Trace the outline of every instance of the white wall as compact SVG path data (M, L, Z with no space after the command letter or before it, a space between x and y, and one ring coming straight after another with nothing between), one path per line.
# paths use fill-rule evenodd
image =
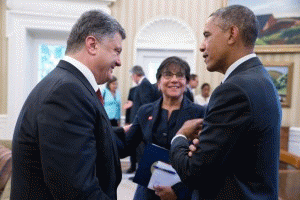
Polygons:
M29 93L37 83L34 77L35 72L31 71L37 68L32 64L38 62L31 60L37 57L33 55L38 53L34 50L34 46L35 41L41 38L50 38L59 34L64 35L68 35L73 25L81 14L87 10L96 9L100 9L110 14L110 10L108 6L115 0L97 1L84 1L58 0L54 1L48 0L8 0L7 5L8 9L6 14L7 24L6 36L8 40L8 76L7 115L0 115L0 139L12 139L14 127L18 116L22 106Z

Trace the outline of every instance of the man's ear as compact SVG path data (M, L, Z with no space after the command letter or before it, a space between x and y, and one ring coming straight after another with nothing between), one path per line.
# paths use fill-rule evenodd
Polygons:
M237 26L231 26L229 30L229 35L228 44L232 44L236 43L240 33L239 34L239 30Z
M97 51L97 48L100 48L97 46L97 42L98 42L96 38L93 36L88 36L85 40L85 46L88 53L92 55L95 55Z

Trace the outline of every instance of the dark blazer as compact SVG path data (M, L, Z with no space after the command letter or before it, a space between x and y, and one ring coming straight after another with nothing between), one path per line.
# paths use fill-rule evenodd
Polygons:
M158 90L154 85L150 83L148 79L145 77L141 82L140 84L136 86L135 93L134 91L133 105L131 109L131 113L130 116L131 122L133 121L140 107L145 104L153 102L157 100L157 96Z
M193 103L194 101L194 96L190 88L187 87L184 93L184 95L186 95Z
M192 158L187 159L187 155L182 151L188 151L188 147L189 143L181 137L176 138L171 145L171 156L172 164L179 174L183 182L187 184L190 188L198 190L194 193L194 199L278 199L278 170L281 114L281 108L278 95L269 75L257 57L246 61L236 68L223 83L214 90L207 108L202 132L198 139L200 139L199 150L193 154Z
M146 145L152 143L153 133L153 129L158 122L157 122L159 110L161 109L162 98L150 104L143 105L139 110L133 122L131 127L126 136L120 136L120 139L123 140L123 146L119 153L121 157L125 157L129 155L134 152L137 146L143 141ZM203 118L204 114L204 108L201 106L193 103L186 97L184 97L181 106L180 112L178 115L179 117L174 128L169 132L169 137L172 139L176 133L181 127L185 121L192 119L199 118ZM184 199L184 198L180 191L183 187L182 183L176 185L172 187L175 192L180 199ZM144 194L137 198L140 199L147 199Z
M129 123L133 122L130 120L131 108L127 108L129 109L126 109L125 116L125 123L129 124ZM130 88L128 96L128 100L132 101L133 103L135 88L136 90L136 86L131 88Z
M117 187L121 180L121 170L119 157L113 131L106 113L98 98L93 88L83 74L72 65L65 61L60 61L57 67L34 88L27 99L22 109L17 122L13 138L12 150L13 156L13 169L11 193L11 199L117 199Z

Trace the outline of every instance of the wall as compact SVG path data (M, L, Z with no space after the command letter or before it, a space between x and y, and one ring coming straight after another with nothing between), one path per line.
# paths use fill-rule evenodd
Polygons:
M131 81L129 77L129 70L135 64L134 49L135 51L134 40L138 32L145 24L158 16L172 16L180 19L188 24L193 30L196 36L198 48L203 37L202 31L206 20L209 15L224 4L224 0L216 0L214 1L206 0L131 0L118 0L111 8L113 17L114 15L126 29L127 37L123 43L122 67L114 71L118 78L123 95L123 102L127 99L128 90L131 86ZM282 53L276 54L260 53L258 54L261 59L265 61L287 61L294 62L293 86L291 108L283 108L283 115L282 124L285 126L293 126L300 127L300 101L300 93L298 92L300 88L300 79L298 78L300 73L300 52L296 53ZM214 89L219 85L223 77L221 74L208 72L203 61L202 55L199 50L197 50L196 61L196 73L199 77L199 86L204 82L209 82Z
M207 0L118 0L110 6L111 14L117 18L127 31L127 39L123 42L122 63L122 67L114 71L119 80L122 97L124 103L128 95L128 91L131 86L132 82L129 75L129 70L135 63L134 50L135 52L134 42L136 35L143 27L146 23L159 16L169 16L178 18L187 23L193 30L196 36L198 47L203 38L202 33L205 21L212 12L223 5L223 0L217 0L213 1ZM300 62L300 52L290 53L270 54L266 53L258 55L264 60L269 61L280 61L282 60L294 62L293 88L291 108L283 108L283 120L282 124L285 126L293 126L300 127L300 98L299 90L300 88L299 70ZM7 93L8 89L7 82L7 75L8 71L7 64L7 40L5 37L5 17L6 11L5 0L1 0L0 27L0 86L0 120L7 112ZM196 61L196 72L199 76L199 83L207 82L211 84L213 88L217 87L224 76L218 73L211 73L207 72L201 53L197 50ZM0 129L0 136L2 131L6 131Z
M292 62L294 63L293 72L292 95L291 102L291 107L285 107L282 109L283 113L282 120L282 126L291 126L300 127L300 112L299 114L300 106L300 92L299 94L300 86L300 80L299 76L300 72L300 54L298 53L283 53L275 54L261 53L263 54L258 54L262 61L265 62Z
M217 87L221 82L223 75L216 73L211 73L207 72L202 57L199 50L199 44L203 37L202 31L207 17L215 10L223 6L223 0L216 0L212 1L208 0L153 0L118 0L111 8L113 17L114 15L124 27L128 36L123 43L122 61L122 65L121 69L116 69L114 72L118 78L122 93L123 103L126 99L128 94L128 90L131 86L131 82L129 70L135 63L135 47L134 41L137 33L144 27L146 23L160 16L169 17L173 17L181 20L188 24L191 29L193 30L197 40L196 67L196 72L199 76L199 80L200 84L204 82L209 82L213 88Z
M0 115L3 114L5 114L7 111L7 66L7 44L5 36L5 32L6 28L5 24L5 15L6 9L5 0L1 0L0 3L0 50Z

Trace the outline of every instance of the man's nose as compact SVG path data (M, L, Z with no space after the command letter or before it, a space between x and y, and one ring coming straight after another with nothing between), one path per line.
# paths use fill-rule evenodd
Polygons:
M116 62L116 66L121 66L121 59L119 57Z
M204 42L203 40L200 45L200 50L199 48L200 52L204 52L205 51L205 47Z

